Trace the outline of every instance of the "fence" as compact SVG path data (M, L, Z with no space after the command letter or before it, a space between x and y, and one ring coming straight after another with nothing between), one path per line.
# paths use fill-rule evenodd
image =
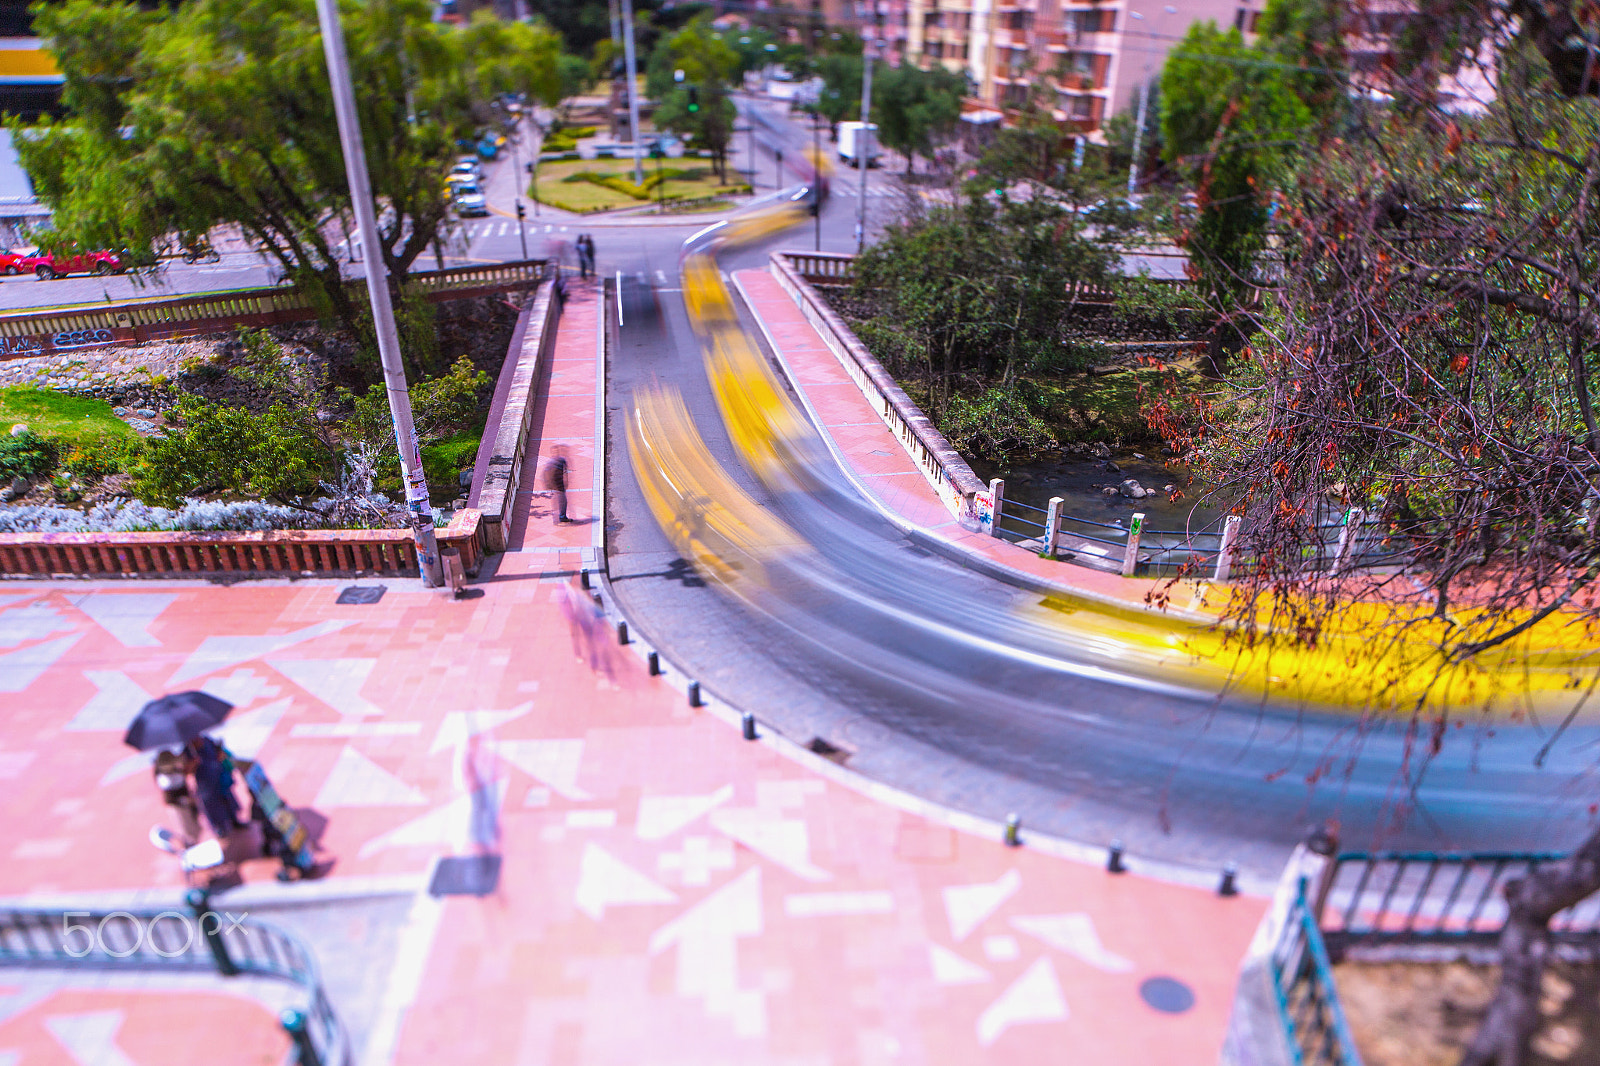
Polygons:
M1301 877L1282 932L1271 953L1270 968L1278 1010L1294 1063L1312 1066L1360 1066L1361 1058L1345 1018L1334 985L1330 957L1307 895L1307 878Z
M0 575L40 577L71 576L184 576L197 574L334 576L339 575L419 576L410 529L373 529L369 530L301 530L262 532L172 532L0 534ZM479 511L467 509L456 512L450 524L437 532L439 548L454 547L460 552L464 570L476 574L484 554Z
M1333 957L1341 957L1351 946L1430 945L1462 947L1487 946L1497 943L1507 915L1503 894L1506 883L1567 856L1556 853L1377 853L1343 853L1336 858L1318 896L1319 923ZM1558 914L1550 924L1553 940L1560 946L1590 950L1600 946L1600 899L1591 898Z
M295 288L278 287L28 311L0 313L0 359L18 359L56 351L92 348L223 331L238 326L257 327L313 319L319 316L319 305L312 295ZM466 298L534 286L547 275L547 260L525 260L492 265L463 267L410 274L407 282L431 301ZM346 281L353 300L365 301L364 282Z
M279 1018L293 1045L287 1063L303 1066L341 1066L350 1060L349 1043L324 990L315 957L296 937L271 925L213 911L206 893L196 889L187 895L188 911L78 911L14 910L0 912L0 966L133 972L198 973L214 972L224 977L253 976L282 981L301 988L305 1007L284 1012Z

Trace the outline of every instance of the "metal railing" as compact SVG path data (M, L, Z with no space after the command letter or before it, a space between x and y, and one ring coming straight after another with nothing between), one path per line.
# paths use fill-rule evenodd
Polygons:
M0 966L64 969L91 969L107 972L216 973L224 977L251 976L282 981L299 987L304 993L304 1006L282 1012L279 1021L292 1040L290 1066L342 1066L350 1060L349 1041L326 995L314 955L298 938L269 924L213 910L206 892L190 891L186 910L114 911L9 910L0 913Z
M1361 1066L1361 1057L1337 996L1329 954L1307 895L1307 880L1301 877L1297 893L1281 935L1271 954L1270 966L1278 1007L1294 1062L1311 1066Z
M1507 882L1567 857L1559 853L1343 853L1335 859L1318 895L1319 926L1334 956L1340 956L1353 945L1428 944L1451 946L1489 946L1498 941L1508 913L1503 893ZM1556 944L1592 949L1600 947L1600 899L1590 898L1556 915L1549 926Z

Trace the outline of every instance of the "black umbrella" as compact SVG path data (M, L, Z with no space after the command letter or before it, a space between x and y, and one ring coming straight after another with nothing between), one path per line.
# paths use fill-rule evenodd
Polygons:
M126 744L142 751L179 747L222 722L232 708L231 704L202 691L188 691L164 696L146 703L130 726L124 738Z

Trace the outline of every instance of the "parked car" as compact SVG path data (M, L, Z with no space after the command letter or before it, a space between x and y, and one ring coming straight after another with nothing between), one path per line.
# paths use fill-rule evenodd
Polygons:
M483 175L483 171L481 163L477 157L472 155L463 155L458 158L451 173L467 173L481 179Z
M489 211L486 198L477 184L463 184L457 186L454 196L453 205L458 217L480 217L489 215Z
M0 247L0 273L7 275L15 275L20 273L19 263L24 257L26 253L8 248Z
M61 253L40 253L23 257L16 265L19 272L32 272L41 280L49 280L72 273L92 273L98 275L121 273L125 268L121 259L114 253L107 251L87 251L73 250Z

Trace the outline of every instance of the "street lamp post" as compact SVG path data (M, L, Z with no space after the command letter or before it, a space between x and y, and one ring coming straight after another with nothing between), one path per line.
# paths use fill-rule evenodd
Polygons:
M1135 194L1139 168L1139 161L1144 129L1147 121L1149 92L1149 79L1152 61L1147 61L1140 86L1140 99L1133 138L1127 191L1130 198ZM1144 21L1143 13L1135 11L1129 11L1130 20ZM1168 4L1163 11L1164 16L1177 13L1177 8ZM1147 35L1153 39L1157 36L1154 31L1147 31Z
M629 111L630 135L633 146L634 174L633 178L635 185L642 185L643 179L641 148L639 137L639 109L637 96L636 69L632 0L622 0L624 49L625 53L625 74Z
M528 257L525 227L525 209L522 202L520 185L521 179L514 176L521 170L518 148L522 126L522 112L510 112L508 107L508 113L513 114L516 120L510 140L513 158L514 201L522 258L525 262Z
M813 110L813 178L815 202L814 224L815 238L815 250L820 253L821 249L821 222L822 200L821 188L822 176L822 159L820 151L820 110Z
M874 49L882 47L877 35L881 30L881 12L872 39L866 42L861 113L861 138L859 147L859 163L861 170L857 234L857 255L863 251L866 233L865 227L868 184L873 139L870 120L872 78L874 61Z
M364 246L364 270L406 492L408 508L423 584L435 588L444 583L420 447L416 434L390 294L381 255L374 206L345 44L335 0L316 0L349 187L358 230Z

